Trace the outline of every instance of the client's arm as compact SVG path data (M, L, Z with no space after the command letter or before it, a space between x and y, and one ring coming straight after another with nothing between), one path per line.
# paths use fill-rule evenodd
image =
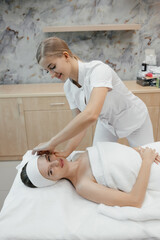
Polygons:
M141 147L134 147L133 149L136 150L141 156L142 151L143 152L145 148ZM156 164L159 164L160 158L160 156L157 152L157 154L154 161Z
M146 148L141 155L142 159L142 164L135 184L132 190L128 193L113 189L104 186L94 182L87 179L84 179L82 183L76 188L77 192L83 197L89 200L97 203L101 203L112 206L126 206L141 207L144 200L145 195L149 179L150 174L151 166L157 154L153 149Z

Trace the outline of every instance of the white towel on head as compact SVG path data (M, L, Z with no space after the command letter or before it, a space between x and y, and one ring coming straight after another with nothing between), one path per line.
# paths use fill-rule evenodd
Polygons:
M20 170L24 167L26 163L28 163L26 169L27 175L29 179L32 183L34 186L39 187L45 187L53 185L58 181L52 181L43 177L40 172L38 168L38 158L41 156L34 154L36 155L33 155L31 150L30 150L26 152L26 153L23 157L22 161L16 168L17 170L21 169Z

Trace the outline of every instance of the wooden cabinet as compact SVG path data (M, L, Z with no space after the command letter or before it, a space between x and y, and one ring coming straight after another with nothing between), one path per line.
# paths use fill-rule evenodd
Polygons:
M149 112L153 127L154 137L155 141L159 141L160 140L159 136L160 128L159 120L160 114L160 92L156 93L150 92L152 93L135 93L135 95L139 97L147 106Z
M153 130L154 136L155 141L160 141L160 91L158 92L152 92L153 90L153 86L151 90L151 92L147 92L146 94L147 89L147 87L145 91L145 87L141 87L143 88L143 92L142 90L140 91L133 90L133 93L143 101L146 105L148 109L148 110L151 120L153 126ZM127 139L124 138L119 140L119 142L123 144L128 145L128 143Z
M32 149L40 143L47 141L61 130L70 122L72 118L72 114L65 96L63 90L63 84L33 84L31 85L17 85L19 86L12 85L0 86L0 131L1 135L0 154L0 160L17 160L21 159L24 154L27 150ZM92 145L92 128L89 128L85 137L77 148L77 150L85 150L87 147ZM57 150L63 150L66 143L58 145Z
M0 160L19 160L27 150L32 148L40 143L48 140L56 134L67 125L68 122L71 121L72 117L71 111L63 91L63 84L57 83L52 84L36 84L14 85L8 85L0 86L0 140L1 138L0 147ZM155 141L160 141L160 89L153 87L143 87L136 84L135 81L126 81L125 84L131 91L145 102L148 108L153 126ZM94 126L87 130L88 131L86 136L80 145L76 150L83 150L87 147L92 145L92 143L94 132ZM120 143L127 144L126 139L120 139ZM58 147L59 150L64 148L65 142Z
M28 98L24 98L23 100L25 119L28 144L29 149L31 149L40 143L43 142L47 141L65 127L72 119L72 115L67 101L65 97L60 97L56 96L58 97L48 97ZM92 143L92 131L90 130L89 129L84 140L82 142L78 147L77 150L84 150L88 145L89 147ZM63 150L66 143L62 143L55 149L62 150Z
M27 145L26 133L25 128L25 124L23 112L23 108L22 99L20 98L2 98L4 99L0 99L0 140L1 138L0 145L0 160L3 160L7 159L9 160L16 159L19 154L20 156L24 154L27 150L28 146Z
M160 112L159 110L159 115L158 126L157 139L157 141L160 141Z

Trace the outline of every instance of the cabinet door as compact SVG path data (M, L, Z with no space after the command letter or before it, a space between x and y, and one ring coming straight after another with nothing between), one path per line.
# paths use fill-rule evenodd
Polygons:
M160 141L160 107L159 109L159 113L158 122L158 126L157 137L156 141Z
M47 141L54 136L66 126L72 119L72 115L67 101L65 97L63 96L45 96L43 97L42 97L23 98L23 103L25 114L26 130L27 134L27 138L29 149L31 149L38 145L40 143ZM88 130L86 135L80 144L77 148L77 150L85 150L87 146L91 146L92 142L92 128L88 129ZM66 143L62 143L55 149L62 150L63 150Z
M23 155L27 150L27 145L25 129L25 124L24 119L22 102L21 98L9 98L7 99L0 99L0 139L1 137L0 146L0 156L14 156Z
M148 107L148 110L151 120L153 126L153 130L154 136L155 141L158 141L158 127L159 113L159 107Z
M160 98L160 94L158 93L140 93L136 95L146 104L146 105L148 109L149 114L152 122L153 128L154 138L156 142L158 139L158 129L159 113L159 108Z
M49 110L45 111L26 111L25 114L26 126L28 143L29 149L31 149L40 143L47 141L52 137L54 136L61 130L71 121L72 117L71 111L69 110L56 110L54 111ZM78 150L85 150L85 148L91 145L92 141L92 133L89 129L86 136L80 145L77 149ZM64 150L65 143L61 143L56 149L60 150Z

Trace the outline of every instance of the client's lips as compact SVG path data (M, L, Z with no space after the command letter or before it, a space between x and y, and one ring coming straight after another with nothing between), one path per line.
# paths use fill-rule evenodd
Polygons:
M60 79L62 75L62 73L58 74L57 78Z
M64 163L63 159L60 159L60 164L62 169L64 165Z

